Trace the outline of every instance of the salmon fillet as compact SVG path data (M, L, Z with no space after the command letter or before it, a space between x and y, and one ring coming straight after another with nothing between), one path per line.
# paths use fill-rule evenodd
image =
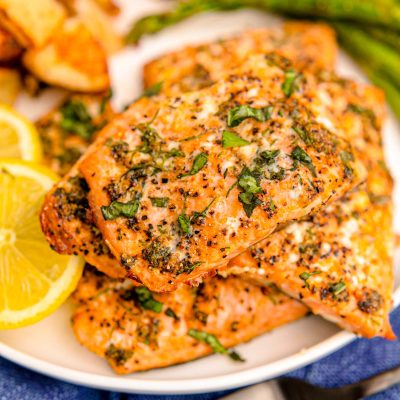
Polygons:
M105 95L72 95L67 98L59 105L35 122L43 146L44 156L44 163L60 176L67 174L79 158L87 149L89 145L93 140L97 132L115 116L114 112L109 101L109 97L106 93Z
M364 179L362 166L355 161L350 144L321 125L308 107L315 86L307 87L312 77L304 74L293 84L294 71L288 61L274 55L259 55L251 58L245 65L229 74L215 85L197 92L186 93L178 97L162 97L147 103L135 103L120 118L116 125L112 123L105 129L115 131L108 139L99 138L79 163L79 169L89 186L89 201L96 223L111 251L126 269L128 277L137 280L153 291L170 291L186 281L214 273L216 269L287 222L302 218L341 196ZM288 93L289 74L292 90Z
M144 79L145 87L150 87L162 81L164 93L177 93L196 90L209 86L220 79L226 71L240 65L250 56L256 53L269 53L273 51L294 61L298 70L332 70L335 64L337 53L337 45L334 31L327 25L303 22L286 22L280 28L251 30L242 33L235 37L217 41L204 45L187 47L181 50L167 54L147 64L144 69Z
M68 197L76 197L75 192L82 193L80 186L71 185L71 182L79 182L85 186L84 180L75 166L53 189L47 196L41 218L43 230L50 244L57 252L65 254L79 254L84 256L89 263L111 276L116 277L125 275L120 266L116 264L110 254L91 218L91 213L87 202L82 197L79 209L84 218L79 218L70 212L70 207L63 205L65 200L53 195L60 191L68 193ZM286 23L283 28L247 33L231 42L229 50L236 48L243 50L234 53L238 56L243 53L249 54L257 51L260 47L264 50L279 48L283 42L287 53L295 58L296 68L298 58L299 67L306 64L310 69L320 66L331 70L337 51L337 46L332 30L322 25L298 23ZM86 144L81 141L76 145L77 137L75 136L66 140L66 152L62 152L62 159L71 160L75 154L81 151ZM164 70L157 68L157 62L145 68L145 80L148 85L153 84L150 80L153 73L156 82L167 78L167 76L157 76ZM184 62L189 62L188 53L184 50L175 66L174 71L190 71L183 66ZM51 123L50 134L44 129L40 129L43 138L52 137L54 131L57 139L60 131L57 124ZM66 165L58 166L62 162L50 155L50 161L53 167L60 169L62 173L71 167L70 161ZM232 57L228 57L223 63L222 67L227 69L237 64ZM216 53L220 59L221 55L212 47L219 44L210 44L202 47L203 49L210 47L209 56ZM39 123L39 127L46 127L49 123L47 117ZM160 67L166 68L169 61L160 61ZM52 153L56 153L52 139L49 146ZM324 42L315 40L316 37L324 37ZM163 87L163 92L168 92L168 84ZM190 50L191 55L195 57L196 51ZM190 89L195 89L199 87L190 85ZM217 64L213 70L218 73ZM56 121L60 118L56 112ZM300 44L303 51L298 51ZM171 85L174 81L170 75ZM229 52L223 52L224 55L229 55ZM212 65L209 59L206 64Z
M112 277L124 277L124 272L107 247L100 232L93 223L87 197L88 188L85 180L80 175L75 163L86 150L98 132L115 115L106 96L73 95L68 98L60 105L36 122L36 126L40 135L44 151L44 161L52 170L61 175L66 174L47 196L49 201L45 202L41 218L42 228L48 240L53 248L60 253L77 254L84 255L87 262L93 264L100 270Z
M295 223L269 237L230 262L228 271L248 280L263 285L273 282L287 294L299 299L313 311L345 328L365 337L382 336L388 338L394 338L388 316L391 306L391 295L393 287L393 260L394 238L392 226L392 181L385 165L380 132L385 112L383 95L378 89L345 81L345 100L343 100L343 89L336 85L327 84L324 91L322 83L320 93L321 103L336 104L331 109L331 123L344 128L355 147L356 152L368 170L367 182L337 202L329 206L307 221Z
M392 259L393 248L392 207L391 197L392 183L384 162L380 131L385 112L383 94L376 88L333 77L325 71L318 70L318 90L311 106L320 116L319 120L330 128L344 132L350 138L364 164L370 172L367 184L341 201L336 203L308 222L298 223L273 235L269 239L230 262L230 271L238 273L250 281L260 284L275 282L297 298L305 298L305 302L314 312L333 320L343 327L364 336L371 337L377 335L388 337L393 336L389 322L388 313L391 306L391 294L393 286ZM190 48L161 58L150 64L145 70L145 81L149 84L167 79L167 83L164 88L178 89L185 81L185 86L196 87L197 81L184 76L190 68L184 67L180 76L180 64L192 66L198 63L208 68L215 81L221 73L225 61L222 42L211 45L212 51L207 47ZM308 289L298 275L308 272L308 264L287 266L292 264L291 259L309 260L310 254L311 247L313 264L336 273L332 276L318 275L311 277L310 282L318 278L321 282L317 289L328 288L344 278L347 289L345 302L325 295L320 299L316 296L310 298ZM308 241L308 231L316 231L313 239L315 243L338 248L338 243L345 243L345 254L331 252L329 258L322 250L316 251L315 246L303 246L301 242ZM353 228L350 241L344 217ZM288 285L286 281L289 275L297 285ZM277 268L274 260L277 256L280 261ZM236 39L226 41L233 46ZM274 265L266 263L270 256ZM357 278L352 278L349 271L353 271ZM293 242L294 234L300 243ZM304 248L309 249L303 254Z
M301 303L286 296L273 287L263 288L247 283L238 278L232 277L227 279L215 278L205 281L199 288L181 287L173 293L163 294L152 293L146 290L141 292L130 283L111 279L87 269L73 297L77 305L72 318L72 324L75 335L80 343L98 355L105 358L116 372L122 374L168 366L193 360L212 353L212 348L191 336L213 336L226 348L248 341L255 337L282 325L303 317L309 311ZM237 359L237 353L230 352L231 356ZM224 352L223 348L219 346L215 349Z

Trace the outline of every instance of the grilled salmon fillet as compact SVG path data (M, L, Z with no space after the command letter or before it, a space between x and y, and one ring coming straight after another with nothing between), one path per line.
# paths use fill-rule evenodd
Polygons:
M87 261L109 275L114 277L126 275L116 263L109 252L91 218L91 212L81 190L82 185L86 188L85 181L75 167L53 189L47 196L41 218L43 230L52 247L58 252L68 254L78 253L86 257ZM337 52L334 36L330 29L321 25L298 23L287 23L283 29L273 30L264 30L254 34L244 34L242 39L236 37L234 48L238 47L244 50L234 54L238 56L244 52L248 54L257 51L261 44L265 50L275 49L285 42L285 48L299 49L301 43L302 51L292 51L287 54L299 58L298 65L304 65L306 59L308 67L316 69L319 65L327 69L331 69ZM54 160L54 156L50 155L51 164L64 172L71 166L69 161L77 155L84 143L74 135L72 138L67 137L66 151L61 152L61 160L69 159L67 163L59 168L60 160ZM145 80L149 86L152 82L149 74L154 73L155 82L165 79L165 76L157 76L163 71L154 67L149 66L145 68ZM47 129L40 129L43 138L52 137L54 131L57 138L60 129L51 122L50 136ZM179 57L179 64L175 64L175 70L188 70L181 64L188 60L185 50L184 55ZM79 207L73 206L73 213L70 206L66 206L64 202L71 203L70 198L74 199L79 198ZM228 69L232 60L233 66L238 63L229 57L221 66ZM39 127L49 125L49 116L39 123ZM168 88L172 86L173 81L171 76L171 85L167 84L163 87L163 92L168 92ZM53 155L56 151L51 139L49 147ZM318 37L324 37L324 42L314 39L318 30ZM69 196L58 197L54 195L60 192ZM213 49L209 54L219 54ZM190 89L195 89L199 87L190 85ZM56 118L52 115L51 120L59 118L57 113ZM196 51L189 51L195 57ZM214 43L203 47L213 47ZM169 61L159 61L165 65ZM293 60L297 68L297 59ZM218 72L216 65L213 69ZM79 140L79 147L75 142Z
M217 268L255 243L269 235L280 225L303 217L341 196L363 179L363 168L354 158L350 144L321 125L308 107L307 80L313 78L302 75L295 84L292 76L296 73L285 59L260 55L252 58L248 63L209 88L175 97L161 97L157 100L133 104L117 123L118 131L113 123L105 129L116 131L109 139L99 138L79 163L79 169L89 186L89 201L96 223L111 251L127 270L127 277L137 280L155 292L175 290L178 284L215 272Z
M246 61L248 57L256 53L269 53L273 51L294 61L298 70L309 69L307 70L333 69L337 53L337 45L334 31L327 25L303 22L286 22L280 28L251 30L244 32L237 36L204 45L188 47L178 51L167 54L147 64L144 69L144 83L147 88L162 82L164 93L177 93L196 90L206 87L217 81L224 75L225 71L235 67Z
M43 147L45 164L60 176L65 176L91 143L99 130L107 124L115 115L109 101L109 95L71 95L59 105L35 122Z
M382 336L388 338L394 338L388 315L390 309L393 284L393 259L394 237L392 226L392 181L385 165L380 132L385 112L383 95L379 89L344 81L336 86L331 83L321 84L320 99L322 106L332 103L330 123L345 129L359 156L368 170L367 182L337 202L330 205L307 221L297 222L273 235L229 262L229 271L253 282L264 284L274 283L286 293L300 300L315 313L335 322L345 328L365 337ZM340 87L345 85L345 91Z
M54 250L63 253L84 255L87 261L111 277L124 277L124 272L107 247L100 232L93 223L87 197L88 188L86 182L80 175L78 170L74 164L86 150L101 128L115 116L108 100L109 95L71 95L62 104L37 121L36 126L40 135L44 151L44 162L53 170L60 175L65 175L48 196L49 202L45 203L43 211L48 217L41 219L43 229Z
M309 311L301 303L286 296L273 287L262 288L233 277L227 279L215 278L205 281L199 288L181 287L173 293L161 294L152 293L144 288L133 287L131 282L114 280L87 269L73 297L77 305L72 317L72 324L75 335L80 343L98 355L105 358L116 372L122 374L162 367L189 361L212 353L212 347L198 340L205 337L213 342L214 350L226 353L237 359L239 354L225 349L250 340L281 325L303 317ZM219 341L220 345L216 344L215 339Z

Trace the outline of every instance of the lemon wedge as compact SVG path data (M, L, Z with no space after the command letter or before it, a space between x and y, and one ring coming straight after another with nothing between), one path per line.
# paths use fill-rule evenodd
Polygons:
M58 178L55 174L46 168L27 161L0 159L0 329L7 329L21 327L38 321L48 315L61 305L75 288L81 276L84 264L83 258L74 256L62 256L51 250L41 230L39 219L39 213L45 193L49 190Z
M25 160L38 162L41 161L42 155L42 150L39 135L34 125L27 119L8 106L0 103L0 140L1 144L0 149L0 158L16 158Z

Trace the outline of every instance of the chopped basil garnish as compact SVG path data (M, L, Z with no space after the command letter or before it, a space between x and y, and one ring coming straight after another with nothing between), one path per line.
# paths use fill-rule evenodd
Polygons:
M65 131L69 132L74 133L86 140L90 140L95 131L99 128L94 125L94 124L91 116L87 110L86 106L80 101L76 100L69 100L62 106L60 110L61 114L60 127Z
M190 220L188 216L184 214L180 214L178 218L178 222L180 227L185 234L190 234L191 232L191 224Z
M269 204L268 209L273 212L274 211L276 210L276 207L272 197L271 196Z
M306 288L310 288L309 287L308 279L312 276L317 275L321 273L321 271L315 271L313 272L304 272L299 275L300 279L302 279Z
M190 217L188 216L183 212L183 213L179 215L178 220L180 227L184 233L189 234L191 233L191 224L197 223L200 219L205 217L208 211L216 199L215 197L205 208L204 210L200 212L198 211L194 211Z
M190 171L188 172L190 173L180 175L179 177L191 176L196 174L207 164L208 160L208 155L204 153L201 153L197 155L194 160Z
M311 172L314 177L317 177L316 173L315 168L312 162L312 160L309 156L300 146L296 146L291 153L291 158L296 162L300 162L304 164Z
M106 357L113 360L116 364L118 366L120 366L124 364L132 357L133 353L131 350L129 350L121 348L116 347L115 345L111 343L107 348L105 354Z
M344 166L345 166L345 174L347 177L351 177L353 173L353 169L350 164L353 160L354 162L354 157L352 153L346 151L342 151L340 154L340 156Z
M178 148L174 148L164 153L167 158L176 157L183 157L185 154Z
M151 125L156 117L158 113L158 111L149 123L142 123L138 124L135 128L139 130L142 134L141 138L142 144L138 148L139 151L146 154L150 154L154 150L153 148L156 141L161 139L157 131Z
M230 110L228 113L227 123L228 127L233 127L237 126L246 119L251 118L255 119L260 122L264 122L271 117L272 107L256 108L246 105L241 105Z
M149 263L151 269L161 269L168 265L169 261L171 257L171 249L168 247L162 245L160 241L157 239L152 241L150 245L146 248L142 250L142 255L145 260Z
M153 311L157 313L161 312L163 307L163 303L159 302L158 301L154 299L153 295L146 287L143 286L134 288L134 290L137 300L141 307L145 309Z
M169 198L165 197L150 197L151 202L153 206L160 208L165 208L167 207L169 202Z
M250 218L255 208L262 203L260 199L254 195L263 191L259 185L260 176L254 171L250 171L250 168L244 167L240 175L239 175L237 184L242 190L238 197L239 201L243 204L243 208L247 216Z
M280 150L278 149L274 150L267 150L260 153L260 155L265 164L269 165L274 163L276 159L276 157L280 154Z
M110 88L107 93L106 93L104 97L102 97L99 108L99 113L102 114L105 112L107 104L112 97L113 93L112 89Z
M297 125L293 125L292 129L293 129L300 138L301 139L302 139L304 143L308 145L312 145L314 142L314 140L307 130Z
M222 147L224 148L239 147L245 146L250 144L250 142L244 139L232 132L228 131L223 131L222 138Z
M259 186L256 179L251 175L243 175L239 180L238 185L247 193L255 194L256 193L260 193L262 190Z
M204 218L206 215L208 211L216 199L215 197L205 208L204 210L200 212L196 211L193 212L191 217L190 219L190 223L196 223L200 218Z
M273 166L269 168L269 179L272 180L282 180L285 178L286 174L286 172L284 168L280 166Z
M210 346L213 352L216 353L223 354L229 356L232 360L237 361L241 361L241 362L245 361L238 353L233 350L227 349L221 344L215 335L199 330L195 329L191 329L188 331L188 335L197 340Z
M203 261L199 261L193 262L187 259L185 259L181 261L180 266L175 272L177 276L183 273L189 274L195 270L198 266L204 263Z
M163 85L163 81L160 81L149 87L145 89L140 97L140 98L145 97L151 97L157 95L161 92Z
M335 296L339 295L342 292L346 289L346 285L345 284L342 280L336 283L332 284L329 285L329 289L333 294Z
M376 124L376 116L374 112L370 109L366 108L356 104L350 104L347 109L355 113L366 116L371 122L375 127Z
M268 166L267 170L269 173L268 179L273 180L283 180L286 175L285 169L278 165L275 165L277 156L280 154L280 149L274 150L267 150L260 153L258 157L254 160L255 164L259 167Z
M119 217L123 217L130 218L134 216L138 210L139 206L139 200L133 200L126 203L123 203L118 201L114 201L108 206L102 206L101 209L102 214L105 220L111 220L115 219Z
M165 312L166 315L172 318L177 321L181 319L176 315L176 314L172 308L168 307Z
M285 79L282 85L282 90L286 97L290 97L293 93L294 91L298 90L298 88L296 84L296 81L299 76L294 69L290 69L285 72Z
M246 214L249 218L250 218L253 212L256 207L262 204L261 200L256 197L257 196L246 194L248 193L243 193L239 195L239 200L243 203L243 207Z

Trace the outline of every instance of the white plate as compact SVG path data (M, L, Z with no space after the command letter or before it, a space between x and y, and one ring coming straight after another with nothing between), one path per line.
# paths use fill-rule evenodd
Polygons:
M13 331L0 332L0 355L26 367L57 378L83 385L118 391L160 394L199 393L239 387L274 377L312 362L334 351L353 340L355 336L342 330L318 317L310 316L269 333L237 348L246 359L247 363L234 363L224 357L215 355L183 365L120 377L115 375L104 361L80 346L74 338L69 321L71 313L70 304L66 304L50 317L33 326ZM136 97L141 91L141 68L146 61L157 55L190 43L201 42L250 27L267 26L279 23L279 19L256 11L241 11L232 13L210 14L193 19L151 38L146 39L140 47L125 50L111 59L111 70L115 95L115 105L119 107ZM400 182L400 171L398 157L400 150L400 128L392 115L385 128L385 142L388 162L397 182ZM134 2L133 7L131 0L125 0L124 14L118 22L122 30L136 16L162 9L167 2L143 0ZM42 97L39 103L23 97L18 101L18 108L33 118L49 107L56 93L52 92ZM341 54L338 68L342 74L360 79L364 78L347 57ZM395 201L400 204L399 185L396 185ZM400 288L395 292L395 304L400 302ZM400 215L397 211L395 224L399 232Z

